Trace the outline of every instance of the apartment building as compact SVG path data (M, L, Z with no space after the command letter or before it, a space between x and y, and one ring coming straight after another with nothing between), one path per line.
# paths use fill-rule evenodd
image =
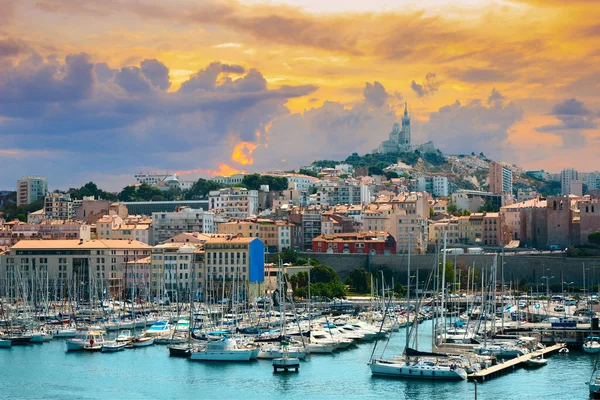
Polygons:
M151 275L150 288L155 297L160 298L164 295L171 301L182 300L187 301L191 298L202 301L205 299L205 290L204 251L201 244L197 243L168 242L154 246L152 250L151 263Z
M571 168L567 168L562 170L560 174L561 190L561 195L568 195L573 193L572 189L572 184L573 184L579 181L579 174L575 169Z
M154 172L141 172L133 176L138 184L143 184L143 183L147 184L151 186L155 186L162 182L172 174L165 172L167 173Z
M300 229L296 232L302 234L301 247L303 249L312 249L312 240L321 234L322 228L322 221L320 208L312 206L293 214L289 214L288 218L290 222L300 227ZM299 244L299 241L295 242Z
M213 212L209 212L202 210L184 207L174 212L164 212L152 213L152 238L153 244L158 244L167 240L171 237L183 232L216 233L217 229L215 225L215 216Z
M34 202L44 197L48 190L48 184L46 178L40 177L27 176L17 181L17 186L16 190L17 194L17 206L23 206Z
M60 220L65 220L74 218L74 214L73 202L69 194L63 193L47 193L45 197L44 204L44 209L45 217L49 219Z
M46 282L48 287L57 289L50 292L50 296L64 297L66 292L88 301L90 297L99 298L105 291L112 296L123 296L125 289L124 271L126 262L140 260L149 256L152 248L146 244L134 241L112 240L21 240L9 249L5 255L0 256L0 276L5 277L7 296L13 299L21 294L22 281L28 282L29 287L40 282Z
M312 251L320 253L357 254L373 254L388 255L396 253L396 242L393 236L385 232L358 232L354 233L349 233L327 234L321 235L313 239Z
M446 197L449 195L448 182L448 178L443 176L432 176L430 177L418 177L416 183L417 191L431 193L435 197Z
M243 179L246 174L240 173L238 174L234 174L230 176L215 176L209 179L217 183L219 183L227 186L234 185L242 183Z
M264 291L264 260L265 248L263 242L258 238L236 237L232 238L211 238L204 244L205 252L205 278L206 292L209 299L222 299L224 294L225 298L236 300L250 300L263 295Z
M512 170L506 166L496 162L491 162L489 168L489 176L490 192L494 194L512 194L513 190L513 183Z
M209 209L225 217L243 219L258 215L258 191L254 190L249 190L245 188L234 188L226 188L209 192Z

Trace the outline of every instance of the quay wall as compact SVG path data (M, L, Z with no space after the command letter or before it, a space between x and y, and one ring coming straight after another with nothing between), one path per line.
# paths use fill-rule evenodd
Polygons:
M541 277L549 276L548 282L550 286L566 282L573 282L573 286L583 286L583 274L585 269L585 286L589 287L600 283L600 258L566 258L563 253L555 255L523 255L513 254L504 256L504 283L524 281L532 285L538 284L540 292L545 290L546 279ZM369 272L386 267L392 270L397 281L405 282L406 278L408 258L406 254L390 255L345 254L307 253L301 253L301 257L311 257L323 264L332 267L340 276L342 280L355 268L363 268ZM462 255L448 255L446 260L452 262L456 261L458 266L473 266L477 269L489 268L493 265L494 254L464 254ZM420 280L424 279L436 263L436 254L411 255L411 275L418 269L421 275ZM501 279L501 257L498 255L498 283ZM565 285L565 291L569 288Z

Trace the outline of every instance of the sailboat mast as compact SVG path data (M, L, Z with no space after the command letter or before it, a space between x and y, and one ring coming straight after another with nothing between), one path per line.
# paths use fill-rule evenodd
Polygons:
M441 323L445 326L444 312L445 302L445 283L446 285L445 278L446 261L447 253L447 232L444 232L444 237L442 261L441 276L441 295L442 293L441 300Z
M406 349L409 345L409 336L410 314L410 285L411 263L411 241L412 237L409 233L408 253L407 272L407 303L406 318L407 316L406 325Z

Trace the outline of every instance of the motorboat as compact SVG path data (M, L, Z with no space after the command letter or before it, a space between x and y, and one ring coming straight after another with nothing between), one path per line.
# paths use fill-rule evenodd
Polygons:
M139 336L134 338L129 342L128 347L137 348L150 346L154 344L154 337L150 336Z
M106 341L103 332L97 330L85 329L79 329L75 338L67 339L66 342L67 351L95 350L94 349L95 346L102 346Z
M370 368L373 376L374 375L400 378L417 379L442 380L467 380L467 373L463 367L457 362L451 362L443 363L434 359L418 359L413 361L409 361L400 359L375 359L370 362Z
M263 344L260 346L257 358L262 359L269 359L282 358L284 354L282 345L279 343L275 343L271 344ZM293 346L289 346L286 351L289 357L304 359L309 351L301 347Z
M518 357L529 353L530 352L526 347L513 345L509 343L490 343L488 344L481 345L475 348L475 354L480 355L491 355L495 356L500 359L509 359Z
M158 321L151 326L145 331L145 335L148 336L163 336L168 335L171 333L171 329L169 323L165 321Z
M72 338L76 337L77 333L77 329L73 328L65 328L61 329L57 329L52 332L54 338Z
M11 348L12 346L12 342L10 339L4 338L0 338L0 348Z
M547 364L548 360L544 359L542 355L532 355L532 357L524 362L525 366L535 368L543 366Z
M206 347L192 351L190 357L191 360L206 361L250 361L254 352L254 349L238 349L236 340L232 338L225 338L218 341L209 341L206 345Z
M116 341L110 341L104 343L101 348L101 352L115 352L124 350L126 346L126 343L122 342L120 343Z
M130 330L121 330L119 334L115 340L116 342L121 344L124 343L126 344L130 342L134 339L134 336L132 335Z
M596 336L588 336L586 339L585 343L583 344L582 348L585 353L591 354L595 354L600 353L600 338Z

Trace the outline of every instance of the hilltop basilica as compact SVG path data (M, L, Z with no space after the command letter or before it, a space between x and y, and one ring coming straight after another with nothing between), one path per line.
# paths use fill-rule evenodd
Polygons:
M418 145L413 145L411 139L410 117L408 114L407 103L405 103L404 113L401 119L402 126L400 129L400 124L394 123L392 131L389 134L389 140L383 141L377 149L373 150L373 153L378 153L383 154L405 152L417 150L425 152L435 151L434 143L430 141L426 143Z

